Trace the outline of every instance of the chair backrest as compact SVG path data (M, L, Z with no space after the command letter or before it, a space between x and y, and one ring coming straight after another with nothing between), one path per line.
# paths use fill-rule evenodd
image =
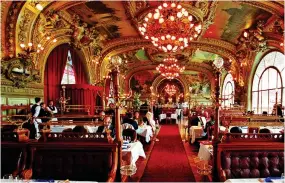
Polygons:
M265 128L261 129L260 128L259 133L271 133L271 131L269 129Z
M137 139L137 134L135 130L133 129L124 129L122 135L123 135L123 139L130 139L132 141L136 141Z
M134 131L134 127L132 125L128 123L125 123L121 125L122 130L127 129L133 129Z

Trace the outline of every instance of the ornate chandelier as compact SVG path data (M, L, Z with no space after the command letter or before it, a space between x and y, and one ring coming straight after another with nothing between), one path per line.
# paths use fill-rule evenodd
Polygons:
M168 83L165 89L165 91L168 95L173 96L175 94L176 94L177 91L175 86L173 85L169 86L169 85Z
M174 78L179 76L179 73L181 73L185 70L185 66L181 67L176 63L177 61L177 59L176 58L168 57L163 60L164 64L159 64L156 68L156 70L160 72L162 76L166 77L168 79L174 79Z
M158 6L155 10L150 12L145 16L143 20L139 25L139 30L141 34L145 39L149 39L152 41L153 45L157 47L165 52L175 52L180 49L181 50L188 46L189 42L197 39L198 35L201 33L202 25L201 21L197 20L197 18L189 13L188 11L179 4L174 2L164 2L162 5Z

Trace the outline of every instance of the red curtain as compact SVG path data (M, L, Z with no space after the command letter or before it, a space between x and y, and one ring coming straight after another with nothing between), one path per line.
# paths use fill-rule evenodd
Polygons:
M85 106L89 105L90 107L90 114L93 115L94 113L94 107L96 104L96 100L97 92L99 91L103 91L103 87L92 86L87 84L71 84L69 85L65 85L66 87L66 97L70 97L71 99L68 103L68 104L73 105L85 105Z
M45 66L44 81L44 90L45 102L47 103L48 100L51 100L56 101L60 98L61 82L63 75L64 69L66 64L68 51L69 50L69 46L68 44L64 44L55 48L50 54L48 58Z
M78 55L74 49L70 50L71 54L71 56L74 68L75 74L75 78L76 84L87 84L87 80L86 73L87 73L85 68L84 65L80 59L79 55Z

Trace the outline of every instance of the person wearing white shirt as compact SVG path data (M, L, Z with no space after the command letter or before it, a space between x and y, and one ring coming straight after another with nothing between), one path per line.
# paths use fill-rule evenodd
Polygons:
M49 104L46 109L47 109L47 111L51 112L52 115L59 113L58 112L57 108L55 107L53 101L51 100L49 100ZM52 121L57 121L57 118L52 118Z
M42 123L41 119L37 119L35 118L39 117L40 112L41 108L40 104L41 102L41 98L36 97L35 100L36 104L33 105L31 109L32 117L32 121L34 124L36 131L36 138L39 137L39 130L38 123Z

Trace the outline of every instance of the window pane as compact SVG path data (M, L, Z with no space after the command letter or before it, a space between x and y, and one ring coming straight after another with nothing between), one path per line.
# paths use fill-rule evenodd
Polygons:
M261 94L261 114L263 111L267 111L268 113L268 91L262 91Z
M72 59L70 51L68 51L68 54L65 68L63 76L61 83L62 84L75 84L75 76L74 69L72 63Z
M261 82L260 83L261 85L259 87L260 90L263 90L268 89L268 82L269 82L268 78L269 80L268 73L269 75L268 70L266 70L261 77Z
M252 110L256 112L254 113L257 113L257 107L258 99L257 101L258 97L258 92L253 92L252 95Z
M270 68L268 70L268 78L270 78L270 81L268 81L268 89L275 89L277 86L277 82L278 74L276 69Z

